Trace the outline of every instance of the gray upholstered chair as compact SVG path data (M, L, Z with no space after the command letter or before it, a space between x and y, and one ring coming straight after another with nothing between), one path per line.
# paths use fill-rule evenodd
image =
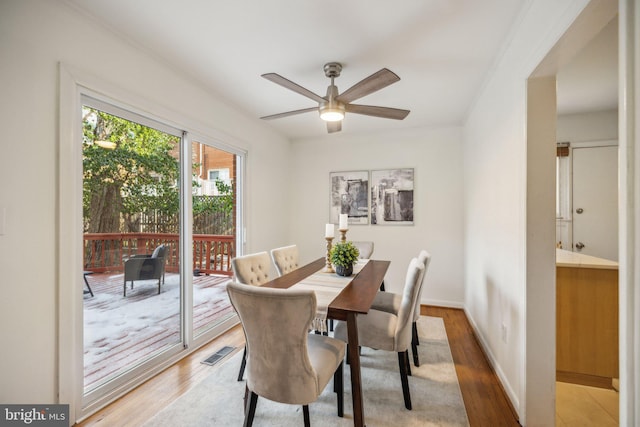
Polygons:
M424 269L423 264L419 262L417 258L413 258L410 262L407 271L404 290L399 310L397 314L372 309L365 315L357 316L358 337L360 345L379 350L393 351L397 353L405 406L408 410L412 409L408 379L410 368L408 349L412 339L412 322L421 286L421 274ZM345 321L338 321L335 327L334 337L347 342L347 327Z
M271 250L271 256L279 276L283 275L297 269L299 266L299 257L297 245L288 246L277 248Z
M417 322L420 317L420 303L422 295L424 279L430 262L431 256L426 250L422 250L418 257L418 261L424 265L424 269L421 274L420 281L421 282L420 289L412 323L412 348L413 362L416 367L420 366L417 346L419 345ZM397 294L390 292L379 292L376 296L372 304L372 309L383 311L394 314L398 314L402 299L402 295Z
M245 426L251 426L255 415L258 396L281 403L303 405L305 427L310 425L308 404L317 400L333 376L334 390L337 394L338 416L343 417L343 362L346 344L342 341L326 336L307 333L318 308L314 291L256 287L230 282L226 287L232 304L240 318L244 332L248 349L247 380L248 402L245 402Z
M133 289L134 281L139 280L158 280L158 295L161 291L161 282L164 283L165 273L165 262L167 247L163 244L156 247L152 254L134 255L124 262L124 275L123 294L126 298L127 282L131 281L131 289Z
M246 285L260 286L270 280L271 261L268 253L265 251L262 252L236 257L231 260L232 270L236 281ZM247 350L245 345L245 347L237 381L242 381L246 364L246 358Z

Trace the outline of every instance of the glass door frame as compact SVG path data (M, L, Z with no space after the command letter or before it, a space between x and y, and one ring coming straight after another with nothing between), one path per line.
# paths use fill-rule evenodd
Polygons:
M152 371L156 365L162 365L188 347L189 328L192 311L190 306L185 300L191 300L191 289L192 275L188 273L192 260L192 252L185 249L186 239L190 237L190 201L184 194L190 194L191 181L189 148L185 142L187 133L179 128L147 114L138 112L135 108L123 105L107 97L94 94L89 94L83 91L81 95L81 104L141 125L158 130L162 132L179 138L179 180L178 184L180 201L178 241L179 259L180 289L179 312L180 338L178 342L171 344L161 352L137 364L130 364L114 378L85 393L83 380L83 393L82 404L83 408L91 407L95 403L135 382L147 372ZM83 317L82 322L83 331L85 325ZM82 144L77 148L82 150ZM78 167L83 168L82 164Z
M89 402L84 399L83 345L83 294L84 282L79 272L83 271L82 192L82 96L88 96L177 129L184 129L180 150L182 170L190 171L191 164L190 141L194 139L237 155L238 169L236 227L236 247L241 248L242 237L244 233L242 201L246 152L219 142L233 138L205 136L219 134L214 129L196 131L147 112L161 110L163 116L177 117L182 123L193 123L189 118L174 112L168 112L144 99L137 98L128 91L110 85L101 80L64 64L59 64L59 87L58 190L58 227L56 231L58 244L56 253L58 293L57 338L58 403L70 405L70 423L80 421L187 355L198 347L236 324L237 318L230 319L194 339L192 333L192 301L192 251L186 249L192 244L191 175L182 173L180 182L181 198L180 270L182 278L181 295L182 342L166 352L150 360L155 363L127 376L126 380L101 397Z

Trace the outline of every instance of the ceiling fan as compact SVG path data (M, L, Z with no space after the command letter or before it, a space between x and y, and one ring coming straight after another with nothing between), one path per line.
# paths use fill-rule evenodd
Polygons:
M275 73L262 74L262 77L295 92L318 102L318 106L261 117L261 119L268 120L290 116L313 111L318 111L321 118L327 122L327 129L329 133L338 132L342 127L342 121L346 112L398 120L402 120L409 114L408 110L385 107L353 104L351 102L379 90L400 80L396 74L385 68L382 69L357 83L347 90L340 94L333 80L341 75L342 65L336 62L331 62L324 65L325 76L331 79L331 83L327 89L326 95L322 97L299 85Z

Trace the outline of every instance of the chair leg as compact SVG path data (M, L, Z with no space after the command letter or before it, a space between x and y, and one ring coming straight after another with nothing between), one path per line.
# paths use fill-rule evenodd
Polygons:
M334 374L334 391L337 395L337 400L338 416L343 418L344 412L344 394L343 371L343 363L341 362Z
M412 376L411 367L408 350L407 349L404 353L405 357L405 360L407 371L408 376Z
M411 346L412 346L413 361L415 366L418 367L420 366L418 351L418 349L417 344L418 346L417 329L416 324L417 323L413 322L413 334Z
M419 339L417 326L417 322L414 321L413 323L412 330L413 338L416 344L416 345L420 345Z
M381 283L379 290L384 292L385 290L384 279Z
M243 376L246 365L246 346L245 346L241 363L241 365L237 381L241 381L243 380Z
M249 401L249 403L246 407L245 413L245 417L243 427L250 427L252 426L257 404L258 395L251 390Z
M124 281L123 292L123 296L126 297L126 280Z
M406 409L411 410L412 408L408 381L407 368L407 352L398 352L398 360L404 399L405 407Z
M249 394L250 393L247 385L245 383L245 391L243 399L243 411L246 413Z
M307 405L303 405L304 427L310 427L309 407L308 405Z
M161 292L161 279L158 279L158 294L162 293Z

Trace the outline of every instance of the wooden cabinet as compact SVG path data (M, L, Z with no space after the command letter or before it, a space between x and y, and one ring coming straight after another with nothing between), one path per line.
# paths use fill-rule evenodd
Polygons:
M557 380L610 388L613 377L618 379L618 268L616 262L570 253L570 255L560 253L557 258L556 279L556 360Z

